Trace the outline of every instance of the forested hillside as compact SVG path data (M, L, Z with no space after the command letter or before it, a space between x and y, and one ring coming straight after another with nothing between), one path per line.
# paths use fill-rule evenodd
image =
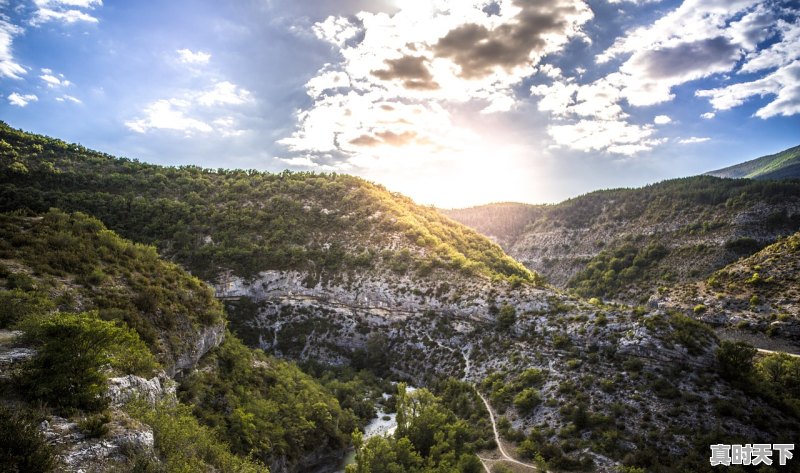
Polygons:
M450 209L442 210L442 213L492 239L505 248L509 248L519 238L530 223L542 217L546 212L548 206L540 206L518 203L495 203L462 209Z
M304 269L321 276L326 273L384 267L425 273L439 267L467 273L535 281L535 275L504 254L501 248L471 230L448 219L431 208L414 204L410 199L353 176L287 172L276 174L239 170L211 170L190 166L176 168L156 166L117 158L53 139L14 130L0 123L0 210L28 209L38 213L52 207L89 213L126 237L138 242L156 245L161 252L206 280L213 280L225 269L247 278L265 270Z
M708 175L666 181L637 189L623 189L598 191L551 206L533 207L526 211L529 219L511 242L504 245L509 254L557 286L574 290L578 295L642 303L660 287L690 280L700 280L726 265L800 229L800 181L764 181L720 179ZM449 212L451 216L493 235L492 224L479 223L459 212ZM488 206L485 214L493 214L493 206ZM473 209L472 216L482 214Z
M726 178L776 179L800 178L800 145L775 154L765 156L749 161L706 173L708 175Z
M61 450L42 447L36 455L55 468L151 468L161 465L171 471L191 465L201 469L216 468L225 471L266 471L266 464L280 462L292 464L311 451L321 455L337 453L349 442L350 433L361 422L352 410L343 410L334 395L293 365L246 348L231 334L224 337L225 321L221 304L214 298L212 288L173 264L159 259L155 248L123 240L92 217L53 210L40 216L0 214L0 348L0 391L3 403L12 403L16 412L0 411L2 421L20 428L18 443L43 444L40 435L21 426L48 419L54 428L44 434L60 439ZM253 416L256 408L261 421L274 427L256 432L231 431L206 420L210 416L228 416L227 406L215 404L198 411L200 422L188 407L171 402L168 386L174 373L191 374L202 357L226 357L228 365L244 365L215 374L213 379L192 382L193 389L214 393L254 386L235 407L242 416ZM103 437L112 445L101 448L80 441L63 418L79 422L76 428L88 438ZM246 459L251 450L240 447L244 441L272 446L266 450L254 450L258 463ZM151 405L119 402L149 392ZM158 387L150 390L131 388L129 375L139 376L138 385ZM140 440L143 431L155 434L155 443ZM132 424L131 417L144 421L148 426ZM126 447L135 449L128 455L119 455ZM17 451L16 456L33 452ZM0 462L9 460L0 454Z
M708 442L734 443L741 438L780 443L800 433L800 394L795 389L796 360L756 356L750 347L720 341L704 323L668 309L628 306L575 296L549 287L486 238L427 207L350 176L158 167L113 157L48 138L0 127L0 207L6 210L2 245L8 306L19 308L0 337L4 405L24 407L25 416L4 410L0 419L32 455L12 457L15 466L29 458L77 472L76 458L142 471L256 471L269 467L273 473L333 470L349 445L358 447L348 471L479 472L483 456L495 454L486 408L495 413L501 441L519 458L558 471L708 471ZM780 206L791 206L797 189L791 182L768 187L716 187L717 178L667 183L649 190L597 193L545 209L545 217L525 229L557 240L539 248L579 259L558 238L575 236L608 245L595 266L610 265L609 288L619 273L652 270L683 250L658 240L663 235L708 239L723 231L761 228L761 212L774 216L774 228L735 242L725 251L747 249L794 225L796 212L775 213ZM82 376L55 376L46 370L67 365L70 342L100 337L89 363L60 370ZM367 437L361 430L378 409L397 426L390 438ZM61 396L69 379L82 379L78 397ZM181 265L213 285L226 313L205 285L181 269ZM60 438L71 439L66 451L50 451ZM626 236L622 223L633 224L641 238ZM701 220L734 223L694 227ZM99 220L137 244L120 238ZM507 229L519 228L511 216Z
M741 259L717 271L705 280L666 288L653 298L652 304L679 310L697 317L713 326L747 334L746 338L761 348L799 353L800 347L800 233L796 233L765 248L749 257Z

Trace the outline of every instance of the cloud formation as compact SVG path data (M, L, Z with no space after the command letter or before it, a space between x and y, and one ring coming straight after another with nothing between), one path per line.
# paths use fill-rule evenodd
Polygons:
M25 68L17 62L13 54L12 47L14 37L22 32L21 28L9 22L7 18L0 17L0 77L5 77L13 79L21 79L27 72Z
M208 64L211 58L211 54L205 52L199 51L195 52L185 48L177 50L179 62L186 64L197 65L203 65Z
M651 128L633 123L628 109L665 103L674 100L674 87L711 77L725 78L732 73L736 75L778 68L761 78L714 89L697 91L696 96L709 98L715 110L725 110L740 105L752 96L775 97L755 114L762 118L800 113L800 72L798 68L800 32L798 25L798 10L787 7L788 3L757 0L686 0L678 7L650 24L635 28L615 40L612 45L595 58L599 65L620 64L611 72L589 83L580 83L579 78L554 75L552 83L533 86L530 93L539 99L537 108L569 123L548 127L556 144L578 150L595 150L626 154L648 151L665 140L652 138ZM643 140L634 147L628 143L632 136L640 136ZM701 116L709 120L716 115L708 111ZM668 123L657 117L654 124ZM766 42L772 43L767 47L759 47Z
M89 12L102 5L102 0L33 0L36 7L35 15L31 20L31 24L38 25L53 21L58 21L66 23L86 22L89 23L99 23L98 19Z
M459 75L467 79L481 78L490 74L499 68L508 71L535 63L546 53L556 51L571 37L582 34L578 28L594 15L584 2L558 0L547 2L527 0L515 0L509 5L508 1L501 6L497 16L501 16L504 9L516 9L515 14L506 21L492 28L484 22L463 24L451 30L433 46L434 56L451 59L460 68Z
M764 31L772 32L778 37L777 41L764 49L750 51L746 56L744 62L737 72L737 76L768 70L773 71L760 78L732 84L719 88L696 91L696 96L708 98L716 111L727 110L743 104L752 97L769 97L770 101L756 111L755 116L764 119L776 116L787 116L800 114L800 42L800 17L796 11L792 22L781 19Z
M197 91L187 91L179 97L158 100L146 106L143 111L143 117L124 122L129 129L138 133L146 133L152 130L162 130L182 132L186 135L215 132L223 137L236 136L244 131L237 128L237 120L232 116L235 112L233 108L249 103L252 99L251 92L227 81L216 83L208 89Z
M42 73L39 77L46 83L48 88L52 88L65 87L72 85L70 81L65 78L63 74L58 74L54 73L51 69L44 68L40 70Z
M511 110L524 101L514 90L524 79L536 73L536 67L545 55L558 52L572 39L586 39L581 27L594 16L583 0L536 1L532 0L472 1L431 0L400 3L395 12L359 13L354 16L332 16L314 25L313 32L320 39L330 44L341 57L340 62L325 65L305 86L313 104L297 112L297 129L289 136L279 141L294 155L285 162L312 167L335 166L343 170L366 164L400 166L409 165L409 159L397 160L391 156L415 153L431 157L454 154L481 141L480 133L458 124L453 112L455 108L476 109L488 114Z
M691 138L682 139L677 142L680 144L692 144L706 142L711 140L711 138L707 137L689 137Z
M27 106L31 102L38 101L38 97L34 94L21 94L14 92L7 97L10 104L14 106L23 107Z

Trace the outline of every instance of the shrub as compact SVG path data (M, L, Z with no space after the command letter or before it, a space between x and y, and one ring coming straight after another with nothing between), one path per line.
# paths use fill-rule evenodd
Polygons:
M516 321L516 309L512 306L506 304L501 307L498 314L497 319L498 326L500 330L506 330L512 326Z
M707 309L705 305L701 304L697 304L693 309L693 312L696 314L700 314L705 313Z
M110 415L106 412L102 412L83 417L78 423L78 427L85 436L92 438L101 437L107 433L109 429L108 424L111 420Z
M45 295L38 292L27 292L19 289L15 289L10 291L0 291L0 307L2 307L2 311L0 311L0 329L7 328L24 319L30 316L40 316L54 309L54 305Z
M726 340L721 342L719 347L716 351L716 356L718 368L721 375L727 379L732 380L745 379L753 370L753 359L757 350L750 345L744 342L734 342Z
M107 401L104 396L106 388L106 376L102 371L107 364L126 373L150 375L157 365L153 356L135 332L127 327L100 319L95 312L77 314L57 313L51 316L27 319L22 326L26 339L38 345L37 354L28 364L22 375L23 384L33 397L63 408L77 408L91 411L105 408Z
M530 413L534 409L541 403L541 397L538 390L530 388L526 388L516 395L513 401L515 406L524 414Z
M55 466L54 452L38 429L36 421L27 413L19 410L12 411L0 404L0 471L9 472L46 472L53 471Z

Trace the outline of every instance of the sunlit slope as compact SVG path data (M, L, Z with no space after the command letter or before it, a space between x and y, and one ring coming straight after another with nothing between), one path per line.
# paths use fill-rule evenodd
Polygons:
M51 207L83 211L93 215L124 236L140 242L158 245L160 251L208 281L227 269L247 278L267 269L310 271L318 276L345 271L384 268L423 275L438 269L485 276L533 281L537 276L509 257L497 245L472 230L441 215L436 210L413 203L410 199L358 178L345 175L284 172L277 174L238 170L210 170L197 167L163 167L115 157L50 138L14 130L4 124L0 126L0 210L28 209L42 212Z
M726 178L778 179L800 178L800 146L796 146L772 155L764 156L756 159L707 173L707 175Z

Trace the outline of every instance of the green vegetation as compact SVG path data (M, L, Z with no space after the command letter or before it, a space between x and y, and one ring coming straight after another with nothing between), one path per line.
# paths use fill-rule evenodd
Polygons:
M26 409L15 408L12 410L0 404L0 471L12 473L39 472L46 472L55 471L56 465L53 448L49 446L37 427L37 423L34 415Z
M0 301L3 305L2 328L22 329L24 335L15 342L37 349L35 357L13 371L15 382L0 378L3 393L22 402L44 406L30 421L36 425L48 414L69 415L76 420L84 436L103 436L108 428L106 388L109 376L132 374L150 378L160 363L167 365L194 348L197 335L205 325L224 323L222 309L209 287L173 264L162 261L153 248L121 239L95 219L79 213L69 214L52 210L40 216L0 215ZM194 409L166 403L154 409L144 404L130 408L137 418L154 428L159 462L142 452L127 452L134 471L266 471L260 464L247 459L251 453L269 461L283 457L293 461L309 452L342 448L359 422L351 410L341 409L333 395L293 365L266 357L263 353L245 347L229 333L226 343L205 359L205 372L195 372L185 380L180 395L194 403ZM36 448L36 441L22 426L19 437L7 438L16 449ZM15 458L2 461L24 465L25 459ZM31 451L31 461L39 461L35 451ZM19 471L40 471L25 467ZM23 422L17 418L2 421Z
M155 359L135 332L126 326L100 319L96 313L85 313L77 314L57 313L50 316L25 320L21 326L29 343L36 347L38 353L20 375L20 380L31 398L41 400L63 409L73 408L95 411L106 407L107 399L103 396L106 390L107 366L118 373L151 376L157 365Z
M800 145L778 153L761 157L756 159L718 170L707 173L709 175L728 178L776 179L795 178L800 177Z
M505 412L512 403L524 415L530 414L542 401L538 389L543 385L547 378L547 372L537 368L528 368L519 373L514 373L503 371L497 371L486 377L480 384L481 388L487 391L493 407L500 413Z
M374 436L365 442L359 432L353 433L353 442L356 448L355 464L347 467L347 473L411 473L444 472L478 473L482 471L482 465L475 454L476 442L480 445L482 433L464 420L460 419L435 396L427 389L418 389L407 393L405 384L399 383L397 394L397 429L391 437Z
M497 316L497 322L499 330L508 330L516 321L516 309L512 306L506 304L499 308L499 312Z
M80 213L67 214L54 209L40 216L28 217L12 214L0 214L0 259L5 261L0 269L0 283L5 282L6 290L0 290L0 302L9 309L0 316L0 328L10 327L26 318L43 315L55 309L65 312L96 310L102 320L123 322L134 329L165 366L170 366L192 341L185 339L185 333L197 332L200 327L222 323L222 309L208 286L173 264L161 260L153 247L130 243L108 230L97 220Z
M589 262L568 284L578 294L583 297L610 297L616 294L626 286L640 278L647 269L654 265L669 252L663 245L656 243L650 243L646 248L638 248L632 244L628 243L613 251L607 250L602 251Z
M300 371L295 365L266 356L263 352L245 347L235 338L229 335L224 342L205 357L201 366L181 383L179 396L182 401L193 406L194 415L228 441L236 454L251 455L265 462L283 456L293 463L305 454L312 451L325 453L343 448L349 440L349 435L358 425L358 419L351 409L342 409L336 399L309 376Z
M0 122L0 188L0 211L26 209L39 213L53 207L92 214L114 230L134 241L158 245L160 250L206 280L215 279L224 268L246 278L268 269L306 269L318 278L332 272L383 266L401 273L411 271L424 275L437 268L501 278L515 277L537 283L537 276L503 253L500 247L469 229L439 214L435 209L416 205L409 199L355 177L334 174L290 173L271 174L254 171L207 170L195 166L163 167L111 156L49 138L17 131ZM405 244L399 251L385 250L398 237ZM15 163L24 164L27 173L14 172Z
M153 428L155 449L161 463L155 466L152 460L145 455L134 455L132 459L131 471L164 471L168 473L191 473L203 471L218 471L222 473L268 473L268 469L258 462L232 454L228 446L208 427L201 424L193 417L189 408L180 404L160 403L154 407L141 403L134 403L128 406L128 410L133 417L145 423Z
M444 214L463 224L475 229L483 235L490 235L498 240L504 248L509 247L523 232L526 226L543 214L546 207L517 203L495 203L462 209L442 210Z
M756 357L757 350L745 342L735 342L723 341L716 353L718 370L721 376L731 381L749 395L761 397L780 412L784 412L792 418L795 423L800 423L800 359L781 353L774 353Z

